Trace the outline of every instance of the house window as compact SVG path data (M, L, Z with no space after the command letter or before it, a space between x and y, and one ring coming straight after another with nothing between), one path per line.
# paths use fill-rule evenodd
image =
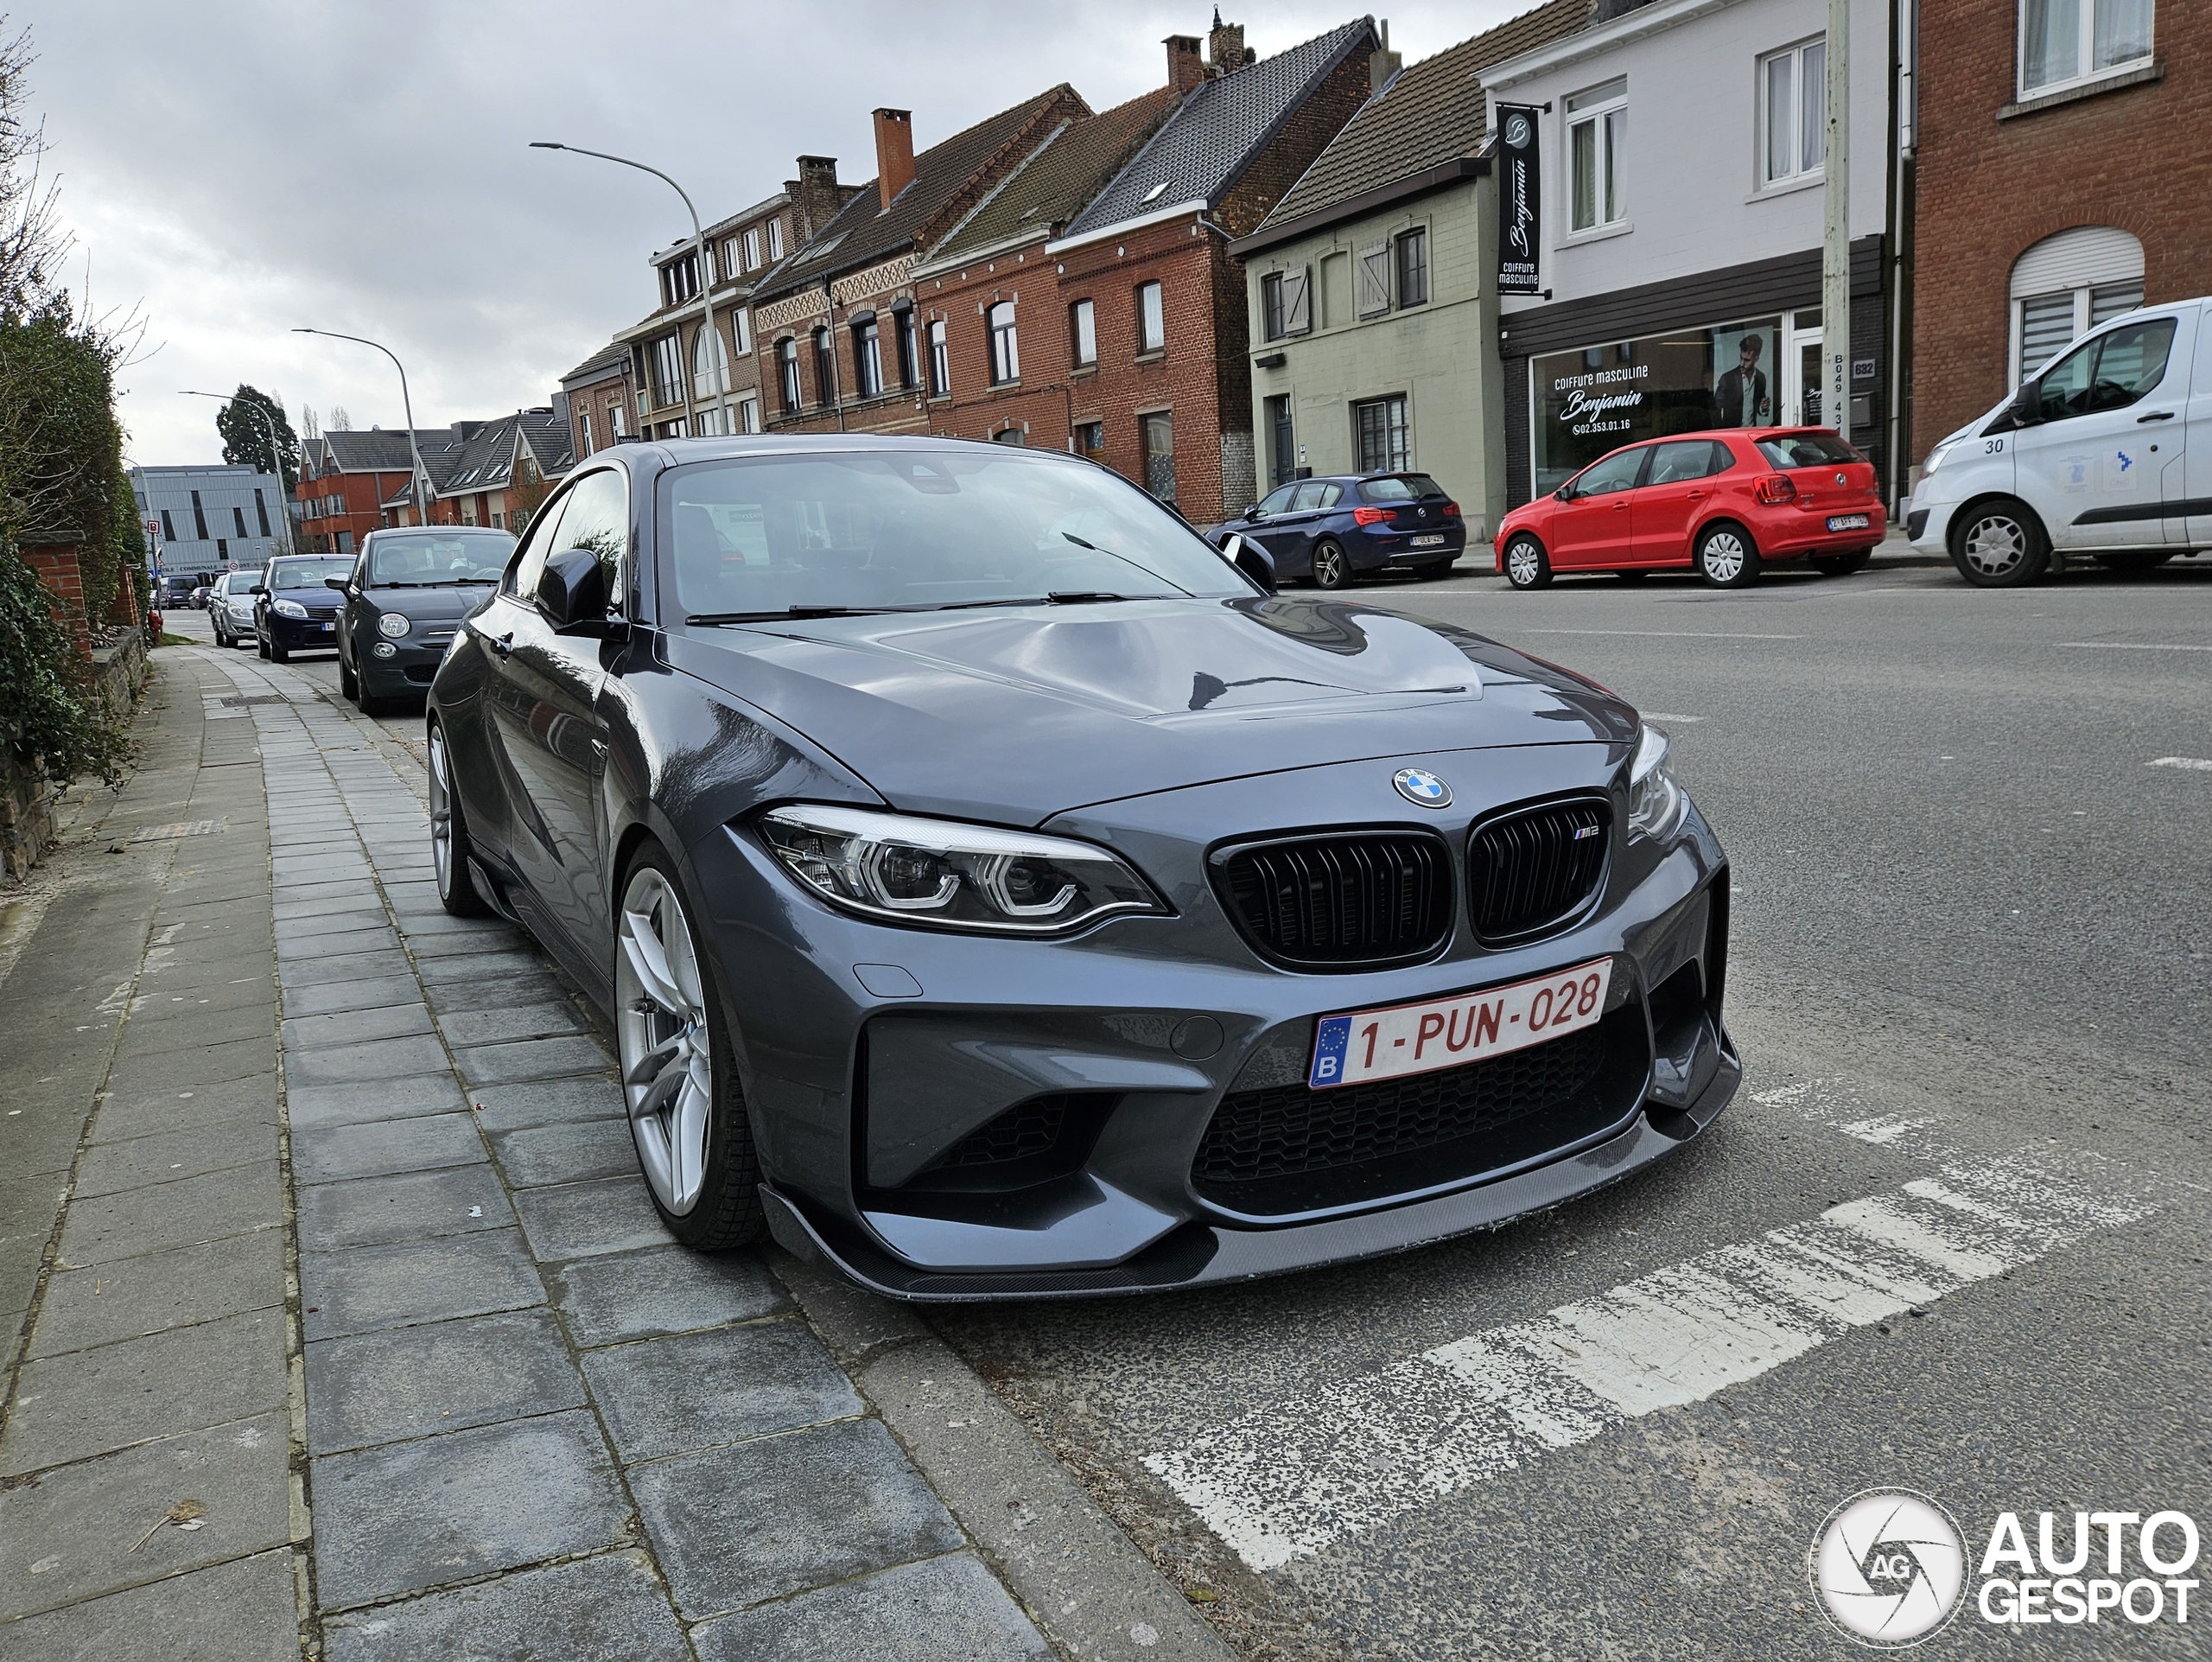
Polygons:
M1425 227L1417 227L1401 233L1395 239L1397 297L1400 308L1425 304L1428 297L1428 269Z
M2075 337L2143 303L2145 261L2141 243L2130 233L2110 226L2072 227L2034 245L2014 262L2010 283L2012 373L2014 385L2037 373Z
M757 434L762 430L759 401L756 398L748 396L741 399L737 406L737 431L745 434Z
M674 334L658 338L652 344L651 362L652 397L655 405L666 406L683 402L685 395L679 340Z
M611 401L607 406L608 425L611 436L618 442L626 436L626 425L623 405L619 401Z
M988 313L992 380L995 385L1004 385L1020 380L1020 370L1014 304L1009 302L994 303Z
M1820 174L1825 161L1826 88L1825 40L1816 40L1765 57L1759 61L1758 96L1761 106L1760 175L1763 185L1771 185Z
M1411 466L1408 439L1406 400L1403 395L1393 396L1357 403L1352 405L1359 468L1362 472L1402 471Z
M1139 285L1136 291L1138 334L1138 352L1141 354L1163 351L1165 347L1164 309L1161 283L1148 282ZM1169 469L1172 481L1172 462Z
M695 333L694 369L697 391L702 397L715 395L728 391L729 384L728 356L719 331L702 323Z
M1077 368L1095 366L1097 358L1095 306L1090 299L1075 301L1070 309L1072 363Z
M736 308L730 314L731 328L735 344L735 351L739 356L750 356L753 349L750 334L749 311L743 308Z
M1143 449L1145 488L1162 502L1173 503L1176 500L1176 483L1171 413L1161 411L1140 417ZM1158 284L1147 285L1156 290Z
M1285 332L1283 323L1283 276L1280 273L1272 273L1262 277L1261 287L1262 338L1269 341L1283 339Z
M721 261L723 280L734 279L743 271L741 246L738 238L733 236L723 242L721 251Z
M2020 0L2019 92L2022 97L2043 93L2147 64L2152 56L2154 0Z
M1290 397L1285 394L1268 398L1265 402L1270 487L1279 485L1294 477L1297 464Z
M777 350L782 411L787 414L796 412L801 408L801 387L798 344L794 338L785 337L779 342Z
M757 269L760 264L760 243L759 228L746 229L741 235L741 252L744 269L747 271Z
M919 367L914 315L911 309L895 312L899 378L901 390L914 390L919 384Z
M823 327L814 330L813 338L817 386L817 403L824 406L838 401L839 388L833 335L828 328Z
M1580 232L1619 222L1625 218L1624 191L1621 171L1624 165L1627 114L1625 77L1566 99L1569 135L1571 182L1571 229Z
M594 447L593 423L590 411L582 411L580 434L582 455L588 456L593 453Z
M665 304L677 304L696 295L699 290L697 264L694 256L687 255L664 268L664 288Z
M932 397L944 397L950 394L949 347L946 321L940 319L931 322L929 328L930 374L930 392Z
M784 254L784 235L783 224L780 220L772 220L766 226L767 236L768 256L771 260L780 259Z
M1104 447L1104 429L1103 420L1077 423L1074 430L1075 449L1077 454L1094 461L1101 459Z
M874 315L870 315L867 321L854 328L856 373L856 396L866 398L878 396L883 390L881 354L879 328Z

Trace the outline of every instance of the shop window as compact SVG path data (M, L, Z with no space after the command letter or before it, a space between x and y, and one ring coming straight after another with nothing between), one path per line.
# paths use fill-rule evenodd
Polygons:
M2149 64L2153 52L2154 0L2019 0L2019 95L2024 98L2061 90Z
M1172 418L1170 412L1158 411L1140 417L1143 449L1145 488L1160 500L1173 504L1177 499Z
M1625 220L1624 179L1627 116L1626 79L1623 78L1566 99L1570 158L1571 229L1583 232Z
M1408 439L1407 404L1404 395L1393 396L1355 403L1352 406L1358 468L1363 472L1402 471L1412 465Z
M1760 60L1758 86L1761 118L1760 178L1764 186L1784 183L1821 173L1825 158L1826 93L1825 39L1803 43Z

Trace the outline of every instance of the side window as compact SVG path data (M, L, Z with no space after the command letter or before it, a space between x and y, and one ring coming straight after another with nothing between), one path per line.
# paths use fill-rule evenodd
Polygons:
M1575 487L1577 496L1607 495L1634 487L1649 449L1643 448L1622 452L1601 460L1581 475Z
M2176 329L2174 319L2156 318L2120 327L2102 337L2089 404L2092 411L2126 408L2155 390L2164 379Z
M1284 485L1269 494L1259 505L1260 512L1271 515L1287 512L1296 490L1296 485Z
M582 548L595 553L602 567L611 605L620 604L622 556L627 551L629 532L627 494L623 474L610 469L586 474L571 490L552 551Z
M549 556L560 545L556 540L570 498L564 494L551 500L534 517L522 541L518 557L512 564L502 592L525 600L533 597Z
M1664 443L1654 448L1649 482L1653 485L1685 481L1703 478L1716 471L1713 443L1708 440L1696 440Z
M1299 486L1293 506L1294 512L1305 512L1316 510L1323 506L1323 496L1326 487L1319 481L1307 481Z
M2039 414L2045 422L2064 419L2087 413L2095 356L2101 341L2091 341L2059 357L2043 374L2038 384Z
M1343 488L1340 485L1330 483L1324 485L1318 506L1324 510L1335 507L1343 496Z

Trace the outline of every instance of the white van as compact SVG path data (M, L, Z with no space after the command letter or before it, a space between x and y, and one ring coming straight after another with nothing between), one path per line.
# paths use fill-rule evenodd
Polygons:
M1994 588L2025 583L2072 559L2088 557L2116 569L2145 569L2182 553L2212 547L2212 298L2141 308L2096 328L2049 362L2002 404L1932 448L1905 514L1907 535L1916 551L1948 554L1969 583Z

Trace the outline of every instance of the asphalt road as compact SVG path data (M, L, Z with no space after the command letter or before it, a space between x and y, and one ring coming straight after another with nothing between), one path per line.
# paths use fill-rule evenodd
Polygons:
M1748 1064L1745 1088L1711 1133L1675 1158L1583 1202L1498 1232L1369 1264L1199 1295L937 1314L931 1318L1248 1657L1799 1657L1850 1653L1812 1607L1807 1550L1831 1507L1869 1486L1923 1490L1957 1517L1967 1544L1967 1608L1921 1655L1975 1654L2031 1641L2063 1656L2212 1655L2196 1606L2190 1624L1991 1627L1973 1609L1980 1557L1999 1512L2059 1512L2062 1557L2074 1511L2185 1512L2212 1526L2204 1102L2212 1083L2212 561L2129 580L2084 576L2014 593L1968 590L1948 569L1883 567L1841 581L1784 573L1738 595L1681 580L1572 580L1524 595L1485 576L1359 589L1358 598L1466 625L1594 676L1673 731L1682 776L1732 855L1736 902L1728 1020ZM1855 1266L1861 1302L1828 1321L1744 1293L1781 1260ZM1608 1383L1603 1358L1644 1372ZM419 744L417 716L385 724Z

